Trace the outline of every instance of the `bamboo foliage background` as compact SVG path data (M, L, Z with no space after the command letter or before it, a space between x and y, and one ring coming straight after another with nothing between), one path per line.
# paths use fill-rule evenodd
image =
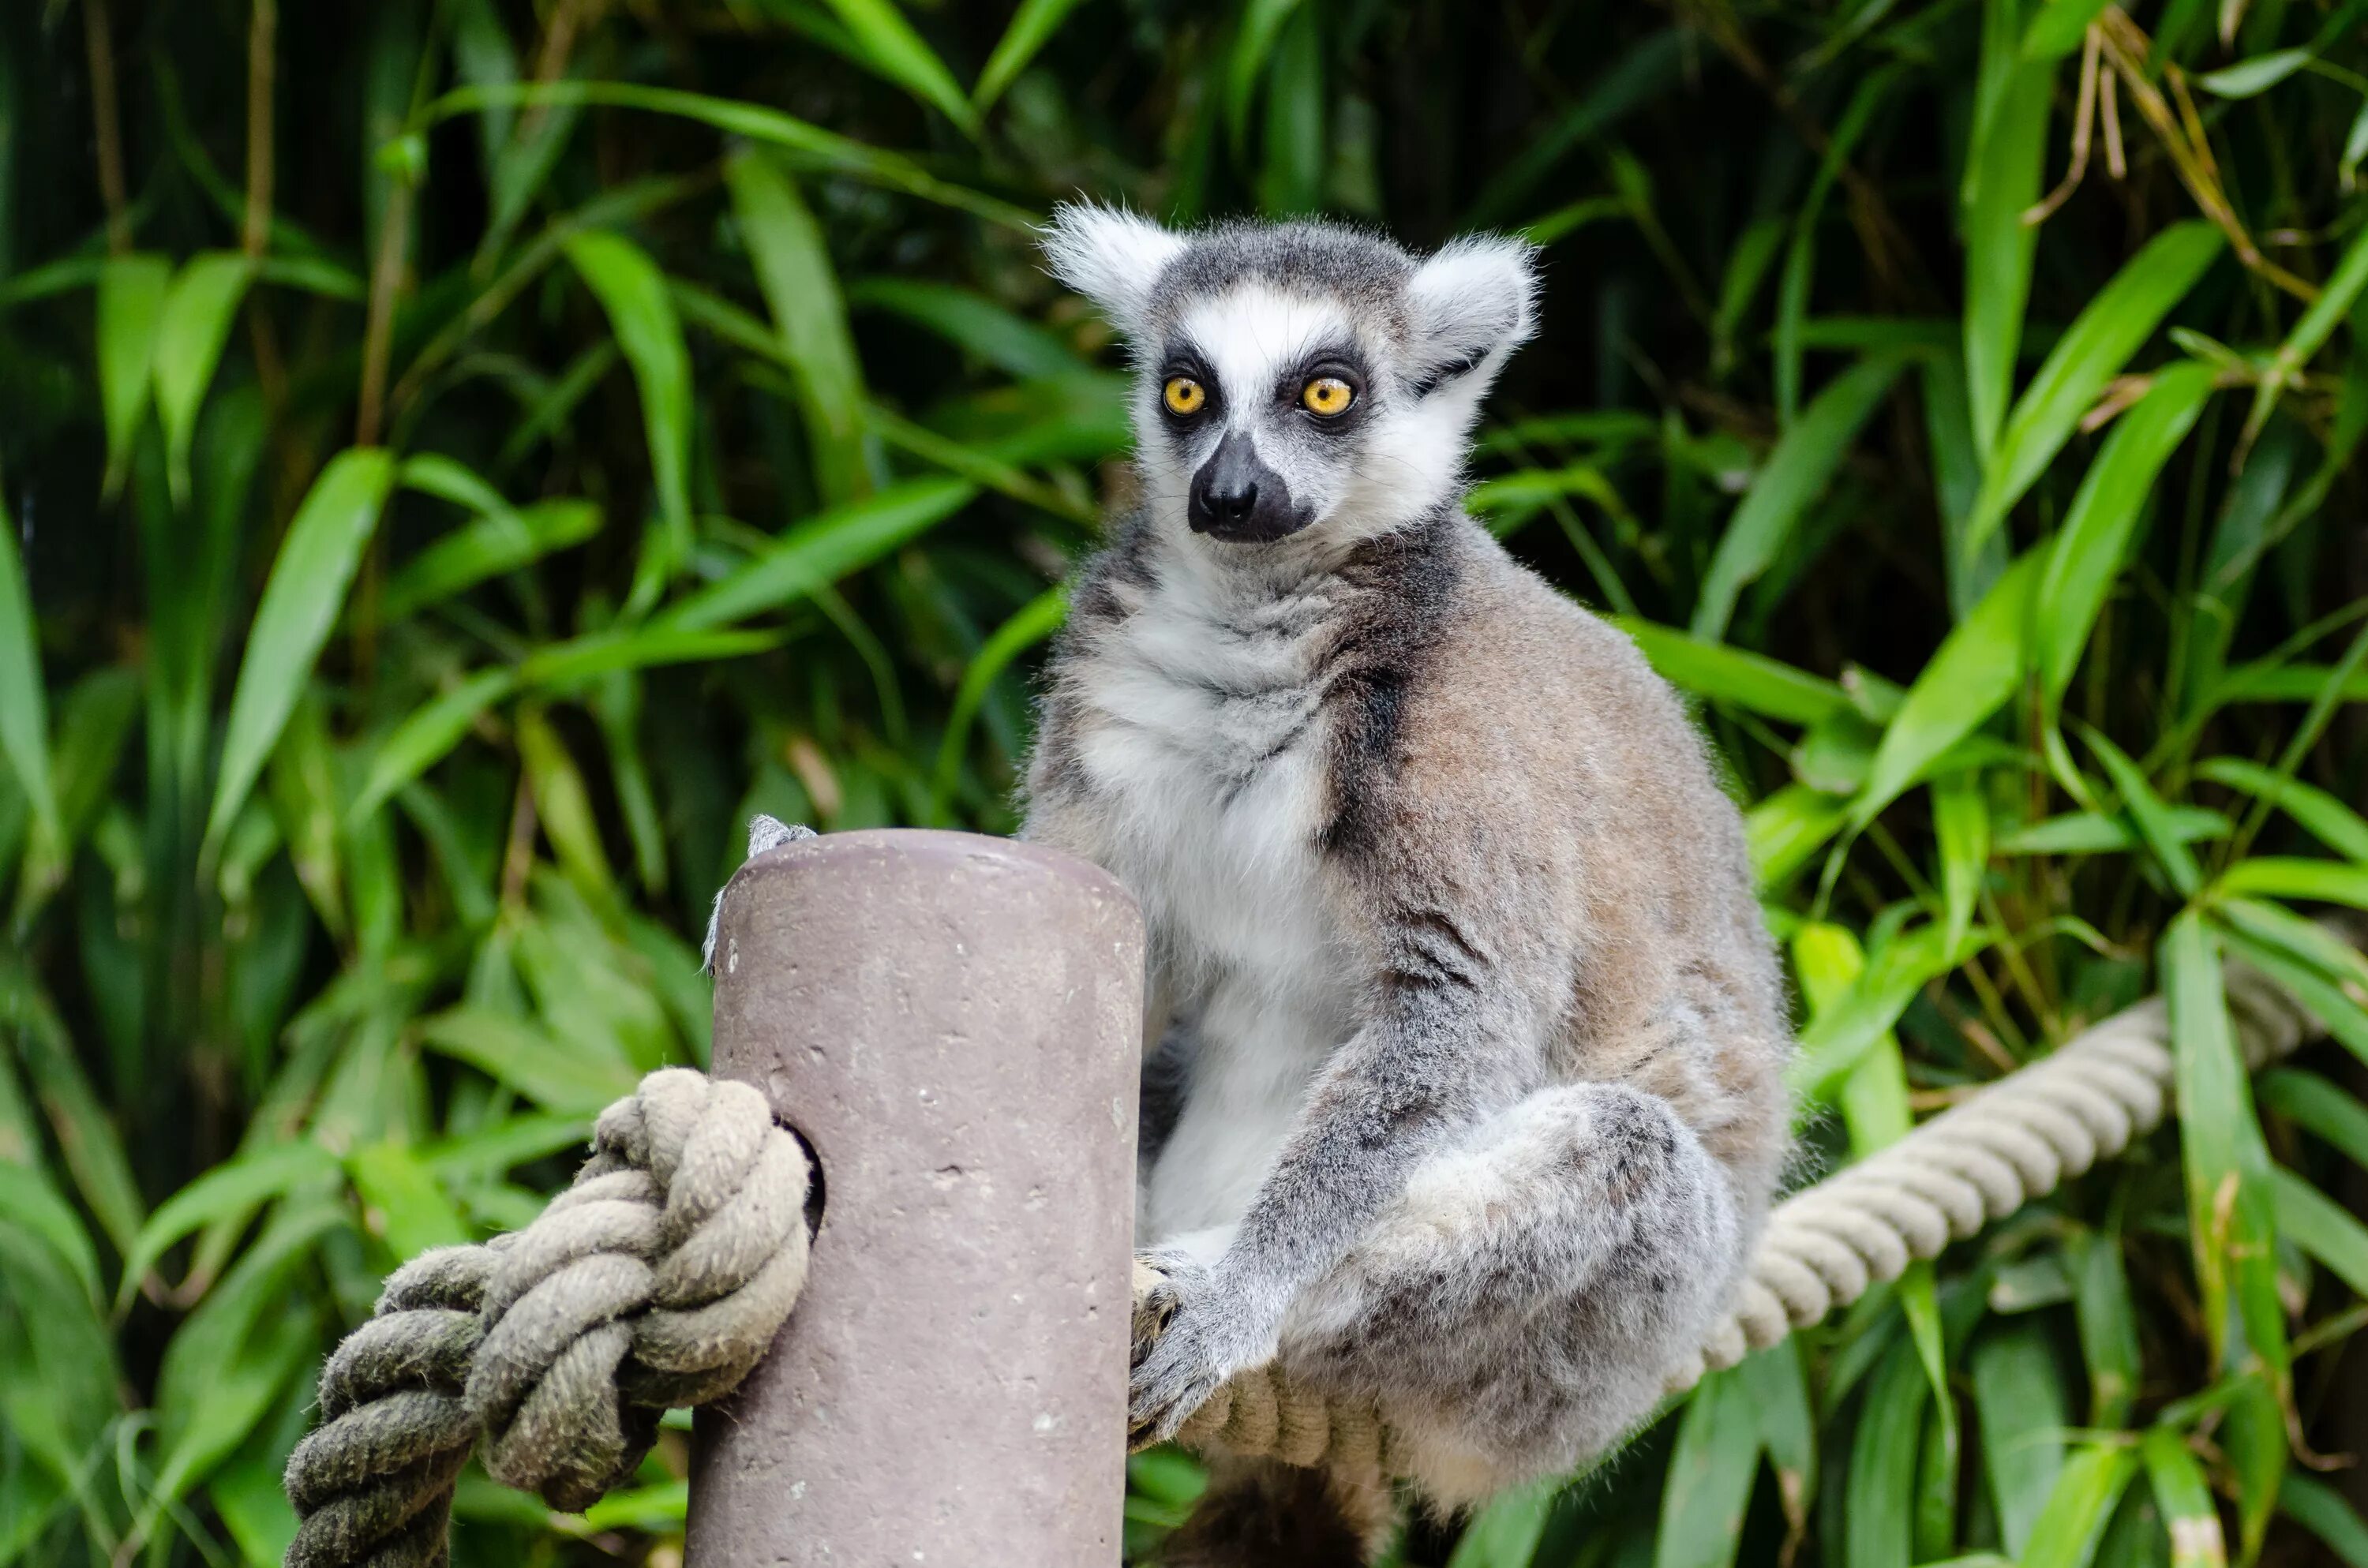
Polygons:
M1740 801L1802 1002L1804 1171L1846 1161L2150 989L2170 996L2185 1119L1820 1331L1711 1380L1598 1477L1505 1499L1463 1528L1417 1521L1396 1559L1476 1568L1935 1562L2368 1562L2360 1480L2335 1457L2365 1445L2368 964L2307 917L2368 904L2368 533L2353 453L2368 422L2365 7L2356 0L1508 1L1484 8L1390 0L403 0L280 10L274 0L25 0L0 24L0 1562L276 1562L293 1525L277 1483L320 1357L404 1256L522 1222L568 1172L594 1110L651 1066L705 1058L708 995L690 941L755 810L830 829L906 822L1008 830L1032 662L1064 612L1058 580L1125 483L1118 351L1035 265L1030 222L1078 190L1172 217L1326 211L1432 244L1467 226L1521 228L1546 249L1546 326L1495 400L1471 504L1523 557L1628 627L1701 709ZM629 1491L573 1519L472 1477L457 1560L677 1562L686 1483L678 1433ZM2231 1051L2218 961L2233 956L2291 983L2339 1040L2248 1084ZM1200 1484L1188 1459L1137 1460L1129 1540L1149 1551Z

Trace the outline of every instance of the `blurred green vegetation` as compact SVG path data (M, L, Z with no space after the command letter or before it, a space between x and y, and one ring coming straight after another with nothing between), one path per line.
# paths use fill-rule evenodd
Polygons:
M2151 989L2171 995L2186 1119L1818 1331L1713 1379L1596 1481L1504 1500L1465 1530L1418 1524L1399 1559L1474 1568L1825 1563L2368 1562L2355 1481L2322 1458L2368 1442L2362 1068L2331 1045L2248 1085L2230 1051L2218 960L2239 956L2293 984L2351 1052L2368 1057L2368 964L2304 917L2368 902L2368 493L2351 459L2368 419L2365 6L2292 0L1672 0L1668 3L1110 0L22 0L0 27L0 1562L275 1563L293 1525L277 1483L320 1357L406 1255L521 1222L569 1172L591 1112L647 1068L705 1058L708 995L690 941L755 810L826 828L924 822L1008 831L1032 660L1063 612L1056 584L1126 480L1117 351L1035 264L1030 222L1079 190L1169 216L1326 211L1429 245L1467 226L1523 228L1546 249L1545 335L1515 363L1477 453L1473 506L1539 569L1626 624L1701 708L1739 797L1804 1003L1808 1148L1840 1163ZM576 1520L472 1479L461 1492L459 1562L677 1561L684 1450L674 1436L632 1490ZM1166 1452L1136 1460L1129 1536L1148 1547L1190 1499L1197 1471Z

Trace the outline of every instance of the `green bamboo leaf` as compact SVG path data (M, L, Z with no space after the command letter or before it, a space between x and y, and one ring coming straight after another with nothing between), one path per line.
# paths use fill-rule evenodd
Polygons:
M1014 612L985 641L965 668L951 709L933 774L931 799L933 818L940 818L952 794L969 730L993 683L1019 654L1058 631L1068 612L1068 597L1065 585L1049 589Z
M243 1442L318 1346L318 1332L311 1304L289 1290L326 1236L351 1224L343 1205L325 1200L283 1208L171 1337L157 1375L155 1405L159 1461L150 1507L156 1512L176 1501Z
M2234 99L2254 97L2302 69L2312 58L2311 50L2293 47L2268 52L2195 77L2198 84L2219 97Z
M144 1209L120 1135L95 1090L55 1010L36 979L15 961L0 961L0 1017L16 1023L20 1057L79 1195L119 1253L126 1252L143 1218ZM7 960L6 949L0 949L0 960Z
M2062 814L2026 825L2002 836L1996 845L1998 854L2059 856L2123 853L2138 847L2142 840L2124 817L2085 812ZM2188 806L2169 806L2160 830L2181 845L2224 839L2234 832L2235 824L2221 812Z
M2368 1525L2337 1489L2301 1471L2291 1471L2283 1480L2278 1501L2283 1512L2314 1535L2350 1568L2368 1568Z
M634 1529L655 1534L680 1534L687 1519L690 1483L681 1479L612 1493L584 1511L584 1526L594 1530Z
M407 1148L394 1142L380 1141L356 1150L346 1159L346 1170L363 1206L363 1228L383 1240L395 1257L404 1261L434 1247L462 1244L473 1239L433 1171Z
M1963 547L1963 534L1980 486L1982 460L1975 439L1964 356L1960 352L1929 357L1922 364L1920 380L1925 426L1940 517L1952 619L1963 619L2002 574L2008 561L2008 542L2003 534L1994 534L1986 545L1969 554Z
M1940 855L1944 930L1948 946L1954 948L1964 942L1987 873L1990 849L1990 816L1981 772L1970 769L1937 779L1932 786L1934 828Z
M1987 929L1976 930L1959 945L1950 945L1944 926L1930 922L1880 943L1847 991L1814 1013L1800 1035L1799 1051L1787 1070L1787 1081L1805 1102L1831 1099L1837 1085L1884 1040L1910 1003L1929 981L1962 964L1991 939Z
M599 507L589 500L554 499L515 508L486 509L477 519L443 536L406 562L386 583L380 602L384 623L397 622L493 578L506 575L543 557L584 542L598 532L603 519Z
M2223 873L2215 885L2222 892L2343 904L2357 909L2368 909L2368 867L2330 860L2277 857L2253 857L2237 861Z
M1448 1562L1448 1568L1530 1568L1547 1524L1555 1496L1563 1487L1562 1477L1554 1477L1504 1493L1483 1507L1465 1528Z
M2245 428L2248 439L2262 430L2280 393L2296 381L2303 369L2318 351L2368 285L2368 233L2353 238L2318 297L2314 300L2275 354L2269 371L2257 381L2255 400Z
M461 1186L499 1178L518 1166L565 1153L583 1154L592 1124L581 1116L515 1115L473 1133L450 1138L417 1150L417 1159L446 1186Z
M902 483L861 501L829 509L791 528L774 544L718 582L667 608L653 624L686 631L708 630L797 601L875 561L957 512L978 494L975 485L943 477L929 477Z
M312 1141L298 1141L260 1149L204 1172L157 1207L130 1244L115 1305L119 1317L128 1307L133 1295L172 1246L201 1228L225 1217L248 1213L259 1204L338 1179L339 1168L336 1157Z
M601 831L584 778L566 744L537 705L522 705L515 715L514 735L542 830L569 880L598 907L609 911L618 908L616 880L608 859Z
M641 399L653 479L666 532L669 574L688 560L693 533L689 485L692 418L692 395L689 353L663 275L645 252L623 236L605 231L580 231L562 242L565 255L604 307L620 348L632 369Z
M245 1562L257 1568L284 1562L300 1527L284 1488L284 1471L292 1449L311 1426L314 1414L314 1388L302 1376L293 1379L272 1412L259 1423L251 1440L210 1477L203 1487L205 1502L220 1518Z
M2018 1562L2023 1561L2064 1465L2064 1431L2070 1424L2070 1415L2045 1328L2032 1317L2018 1317L1977 1339L1971 1348L1968 1364L1987 1478L2003 1542Z
M1224 108L1231 142L1237 155L1247 144L1249 109L1259 81L1276 52L1275 44L1304 0L1245 0L1228 59L1224 85Z
M758 631L705 631L666 623L591 634L536 651L518 666L518 679L525 686L571 689L594 677L617 672L670 664L720 662L778 647L781 640L779 633Z
M2326 846L2358 864L2368 865L2368 819L2330 793L2251 761L2229 756L2211 757L2194 766L2195 776L2269 801Z
M2101 13L2109 0L2048 0L2032 15L2022 34L2021 53L2025 60L2058 59L2081 46L2087 29Z
M2205 1329L2218 1365L2231 1304L2240 1308L2246 1339L2273 1372L2283 1377L2287 1358L2275 1273L2275 1222L2269 1180L2270 1164L2227 1015L2215 936L2192 908L2173 920L2158 948L2169 1004L2189 1216Z
M1904 1137L1913 1124L1906 1077L1896 1039L1887 1028L1879 1031L1841 1081L1839 1097L1854 1157L1861 1157ZM1811 1019L1831 1016L1849 1002L1868 968L1858 938L1845 927L1821 921L1805 921L1792 934L1791 948L1802 1001Z
M1761 1452L1758 1416L1739 1367L1706 1375L1686 1403L1678 1429L1662 1488L1652 1568L1727 1568L1735 1562Z
M2001 57L2011 45L2003 38L1985 49L1984 70L2007 72L1993 119L1979 129L1965 172L1965 305L1963 321L1963 354L1974 448L1987 467L2011 396L2038 233L2022 216L2038 199L2046 148L2054 66L2047 59L2007 64ZM1970 559L1975 540L1959 549L1959 560ZM2058 10L2070 0L2056 0L2048 11ZM2014 6L1993 5L2011 17Z
M2346 1283L2357 1294L2368 1299L2368 1227L2304 1178L2283 1167L2271 1167L2269 1186L2278 1232Z
M116 1354L106 1327L69 1267L38 1234L0 1215L0 1299L15 1310L0 1314L0 1426L13 1432L31 1456L60 1480L79 1486L85 1465L99 1457L93 1451L120 1404Z
M579 1117L593 1114L633 1091L635 1077L621 1062L604 1055L564 1048L521 1019L481 1008L463 1006L431 1017L419 1024L420 1040L443 1054L470 1064L551 1112Z
M2032 1528L2029 1543L2017 1558L2022 1568L2088 1568L2117 1504L2137 1469L2137 1455L2124 1446L2086 1445L2067 1459L2044 1507Z
M2295 1068L2275 1068L2260 1075L2255 1084L2260 1106L2301 1125L2363 1167L2368 1167L2368 1106L2321 1075Z
M1930 1386L1915 1346L1903 1339L1887 1353L1868 1392L1850 1449L1842 1561L1847 1568L1873 1568L1908 1562L1912 1553L1915 1493L1919 1446Z
M2142 1369L2141 1345L2118 1228L2099 1232L2084 1228L2076 1232L2069 1249L2069 1271L2080 1342L2090 1381L2090 1426L2115 1429L2125 1422L2135 1399Z
M1816 172L1795 216L1780 279L1772 344L1779 426L1790 431L1798 415L1805 323L1809 308L1819 222L1827 198L1884 97L1904 75L1896 65L1879 68L1859 83L1829 134ZM1635 210L1650 214L1649 201L1638 199L1629 203Z
M2031 604L2048 554L2044 548L2028 551L2015 562L1966 618L1946 638L1925 666L1884 731L1865 783L1850 808L1852 824L1861 827L1923 776L1941 756L1987 722L2013 694L2024 668Z
M515 510L495 486L470 467L445 454L428 452L404 459L396 472L396 484L446 500L486 517L514 514Z
M161 256L133 255L108 258L102 265L97 278L97 369L107 446L104 494L112 499L129 471L132 445L141 416L148 406L158 324L172 276L170 262Z
M75 255L23 269L0 283L0 309L97 286L111 264L135 258L97 255Z
M175 278L156 320L153 369L156 407L165 434L170 481L176 503L187 504L190 491L189 459L203 396L215 373L237 310L256 272L254 259L236 252L211 252L192 257Z
M758 105L671 89L620 82L561 81L511 85L465 85L434 99L416 118L422 124L499 107L607 105L673 115L700 122L730 134L780 147L834 171L916 196L1032 234L1038 217L1013 205L938 178L911 159Z
M17 933L27 932L47 899L62 885L85 832L108 797L143 693L140 672L124 665L107 665L89 673L69 688L59 707L51 760L57 810L55 834L45 832L35 818L19 878L13 923Z
M966 134L975 139L980 130L979 112L939 57L919 36L892 0L828 0L852 39L884 75L936 108Z
M980 112L985 112L1043 47L1081 0L1021 0L987 61L973 90L971 100Z
M1978 549L2055 457L2105 386L2218 256L2226 240L2214 226L2197 221L2175 224L2161 231L2094 297L2054 347L2006 420L1968 524L1964 550Z
M2368 960L2347 942L2276 904L2225 895L2215 901L2212 910L2244 958L2286 985L2339 1041L2368 1062Z
M2100 733L2086 732L2087 742L2101 762L2132 822L2152 856L2181 895L2192 896L2202 884L2202 869L2177 832L2168 806L2156 792L2136 764Z
M80 1218L36 1167L0 1160L0 1221L15 1225L50 1248L83 1288L90 1307L97 1309L102 1295L97 1250Z
M1839 684L1807 673L1768 656L1633 617L1615 617L1612 621L1634 642L1656 672L1684 692L1786 722L1812 726L1850 706L1849 696Z
M973 290L930 279L876 277L859 280L847 290L849 304L887 311L926 329L980 359L1025 381L1072 376L1089 369L1087 364L1060 336L1012 312Z
M419 778L456 746L485 710L512 693L519 684L517 672L506 668L480 671L412 711L373 751L367 778L347 814L347 823L362 821L376 812L403 788Z
M14 525L4 503L0 503L0 758L5 758L29 804L36 830L53 842L63 837L63 826L51 763L46 699L32 600Z
M290 524L255 617L230 707L216 790L207 822L206 840L210 849L217 850L286 724L332 627L393 482L394 461L383 449L357 448L339 453L324 470Z
M1628 516L1627 508L1600 464L1582 461L1551 469L1526 468L1491 478L1474 486L1464 498L1466 509L1476 515L1523 509L1523 516L1540 506L1558 498L1576 495L1593 501L1614 517ZM1492 522L1491 528L1502 537L1505 530L1503 524Z
M768 153L750 149L731 157L725 165L736 219L777 330L784 358L798 381L819 488L826 503L860 497L871 488L863 439L864 385L836 275L821 228L794 183ZM871 0L893 14L887 0Z
M2159 1426L2147 1433L2140 1450L2158 1509L2170 1539L2172 1568L2225 1568L2227 1553L2217 1509L2202 1467L2189 1449L2181 1433Z
M1848 823L1848 800L1796 782L1784 787L1747 811L1745 820L1747 845L1759 884L1763 892L1780 887L1811 860Z
M1776 562L1805 512L1839 468L1861 426L1869 418L1907 360L1902 355L1888 353L1868 356L1830 382L1780 439L1748 488L1722 536L1704 580L1691 630L1697 637L1715 641L1724 635L1742 589Z
M2053 544L2038 587L2033 613L2034 653L2044 687L2052 699L2059 699L2069 683L2097 619L2132 547L2131 542L2162 466L2188 433L2213 390L2214 371L2206 365L2188 360L2161 372L2143 400L2119 419L2084 478Z

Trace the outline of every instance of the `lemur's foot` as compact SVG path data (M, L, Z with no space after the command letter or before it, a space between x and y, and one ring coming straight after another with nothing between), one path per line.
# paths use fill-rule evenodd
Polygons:
M1130 1388L1130 1448L1167 1440L1229 1377L1258 1361L1261 1337L1242 1300L1219 1289L1209 1267L1181 1253L1149 1252L1138 1255L1138 1264L1157 1275L1136 1293Z

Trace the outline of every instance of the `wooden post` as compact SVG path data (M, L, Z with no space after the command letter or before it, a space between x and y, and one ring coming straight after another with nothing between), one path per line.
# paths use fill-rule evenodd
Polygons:
M825 1202L806 1290L766 1360L730 1401L697 1414L687 1546L689 1568L1026 1564L1030 1568L1109 1568L1120 1559L1143 949L1142 922L1132 897L1098 868L1036 846L950 832L865 831L791 842L748 861L723 894L715 954L715 1072L757 1085L819 1157Z

